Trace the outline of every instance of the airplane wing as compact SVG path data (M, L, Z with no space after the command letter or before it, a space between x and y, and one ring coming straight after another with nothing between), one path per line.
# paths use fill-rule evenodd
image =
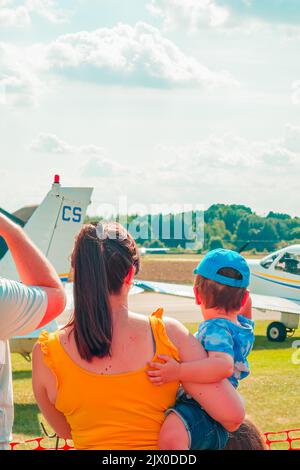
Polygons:
M278 297L273 297L255 294L251 294L253 307L260 310L269 311L274 311L284 313L290 313L300 315L300 305L298 302ZM166 283L161 282L143 281L136 280L135 285L147 291L177 296L179 297L194 298L194 295L192 286L186 285Z
M252 302L253 307L260 310L269 311L274 311L284 313L290 313L300 315L300 305L298 302L283 298L267 296L255 294L251 294Z
M190 298L194 298L194 295L192 286L186 285L168 283L137 280L135 280L135 286L141 288L146 291L177 296L182 297Z

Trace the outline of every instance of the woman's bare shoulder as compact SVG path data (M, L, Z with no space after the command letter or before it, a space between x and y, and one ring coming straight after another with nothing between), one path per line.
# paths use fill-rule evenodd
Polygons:
M148 333L150 333L150 326L149 317L146 315L130 312L128 312L128 318L129 320L128 325L131 331L135 332L137 335L141 335L143 336Z
M55 378L51 371L49 367L46 363L44 353L41 345L38 341L34 346L32 352L32 381L35 390L37 384L46 386L47 388L49 384L55 384Z
M128 315L130 319L139 323L149 323L149 317L146 315L129 311L128 314Z
M164 315L163 319L166 329L168 335L171 340L175 345L177 340L178 341L189 336L189 332L187 328L179 321L173 318Z
M190 361L205 358L206 354L202 346L199 342L189 330L179 321L175 319L168 317L164 317L164 321L166 328L167 334L170 339L179 350L180 357L182 361Z
M72 326L68 325L66 325L66 326L60 329L59 332L58 336L61 343L63 343L63 344L69 341L71 336L73 336L74 329Z
M186 327L179 321L173 318L167 316L163 316L162 318L166 328L167 333L170 339L178 337L188 336L189 333ZM149 316L144 315L130 312L130 317L131 321L137 325L149 325Z

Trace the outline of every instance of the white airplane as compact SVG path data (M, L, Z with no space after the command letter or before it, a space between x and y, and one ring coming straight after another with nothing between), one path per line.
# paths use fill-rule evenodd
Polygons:
M281 321L272 323L268 326L267 337L272 341L285 341L287 334L292 335L299 326L300 306L300 245L291 245L267 256L261 260L247 260L251 271L251 278L250 291L252 292L253 302L258 308L265 301L261 297L269 296L269 302L273 303L281 313ZM272 310L267 301L265 310Z
M263 311L273 311L281 313L281 321L272 322L267 329L267 336L270 341L282 342L286 339L287 335L293 335L299 325L300 311L300 245L293 245L277 251L260 260L247 260L251 271L251 281L250 288L253 307ZM136 281L136 285L145 290L160 293L190 298L194 298L192 286L158 282Z

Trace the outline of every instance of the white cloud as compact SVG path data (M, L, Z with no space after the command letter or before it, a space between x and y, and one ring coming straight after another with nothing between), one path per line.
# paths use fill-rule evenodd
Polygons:
M2 0L0 3L0 27L22 27L30 24L31 20L28 9L24 6L16 6L12 7L12 1Z
M212 136L206 139L184 146L171 146L159 145L155 147L154 151L159 158L155 168L157 180L166 181L172 186L184 181L188 184L194 184L196 178L203 179L204 175L211 174L229 175L237 173L244 176L268 173L270 178L275 175L293 172L300 163L300 127L287 125L284 138L276 140L256 141L250 141L235 135ZM125 175L141 177L140 169L136 168L132 170L127 169L125 165L120 164L108 155L107 150L102 147L91 144L85 145L73 145L66 142L51 133L42 133L29 145L32 151L51 154L62 154L80 157L83 162L81 169L81 174L90 179L102 177L110 177L121 178ZM147 171L143 171L143 178L147 175Z
M32 21L32 16L37 15L46 19L52 23L57 23L64 22L66 19L65 13L60 10L57 6L57 2L53 0L27 0L22 2L22 4L13 0L0 0L0 26L5 27L23 27L29 25Z
M121 165L115 162L106 156L104 155L100 155L97 157L93 156L86 162L82 168L82 175L90 179L97 179L101 178L114 177L119 178L125 174L129 173L127 169Z
M228 74L213 72L193 57L185 55L174 43L162 36L159 30L147 24L140 22L134 26L119 24L112 28L101 28L92 32L83 31L62 36L46 47L46 57L49 69L74 78L101 83L135 85L149 87L209 86L236 86L237 82Z
M77 157L83 163L80 172L82 176L91 179L103 177L119 177L129 171L126 168L109 157L106 150L102 147L91 144L79 146L73 145L66 142L54 134L48 133L40 133L37 138L32 141L29 147L30 150L39 153L55 155L70 155L72 158Z
M291 0L294 4L294 12L282 5L289 2L286 0L282 3L277 1L273 8L261 8L262 0L228 0L224 1L218 0L149 0L148 9L153 15L160 17L163 21L164 28L168 30L177 29L192 32L200 31L207 28L227 32L249 33L254 32L260 29L268 29L272 30L276 29L278 33L287 39L292 39L299 38L300 30L297 20L298 14L295 16L296 9L295 4L298 0ZM293 5L289 6L293 9Z
M5 104L14 106L15 105L22 106L35 105L39 102L40 97L47 87L43 82L41 77L37 74L31 59L35 56L28 50L4 43L0 43L0 84L2 92L5 97Z
M245 175L249 171L259 172L266 171L273 173L279 170L284 173L285 169L289 171L300 162L300 128L296 128L291 126L287 126L286 138L280 140L260 141L256 141L252 142L234 135L224 135L223 137L213 136L205 140L185 146L179 147L171 147L161 146L157 147L157 151L161 157L159 170L167 175L177 169L178 175L181 178L183 174L191 180L198 177L202 179L204 172L217 170L233 172L233 170L240 171Z
M295 200L295 190L299 177L300 151L289 149L286 139L259 141L252 141L233 135L225 135L212 137L189 145L178 147L157 146L155 150L156 157L160 163L154 166L150 174L145 170L144 182L145 188L149 184L154 194L158 189L162 201L202 203L206 206L216 202L227 203L245 204L259 211L272 210L291 212L299 212ZM284 191L285 197L281 197L283 188L290 191ZM153 171L157 176L153 184Z
M294 166L299 160L299 156L297 153L293 152L286 148L279 145L274 145L270 144L270 147L261 152L257 157L258 168L264 165L272 167L273 171L279 171L283 173L287 170L289 170L294 167Z
M104 148L91 144L80 146L73 145L68 143L61 139L57 135L50 133L40 133L37 138L32 141L30 145L30 149L34 151L39 153L60 154L80 154L94 156L101 155L105 153Z
M151 0L151 3L148 4L148 8L150 12L163 18L164 24L166 29L170 29L182 27L192 31L205 27L217 28L225 25L228 21L230 17L229 11L226 7L218 5L214 0Z
M297 105L299 105L300 103L300 80L295 80L292 84L292 94L291 98L292 100L292 104Z
M42 153L59 154L64 154L72 152L73 147L66 143L62 140L57 137L56 135L48 133L40 133L38 137L31 142L30 149L36 152Z
M300 126L295 126L290 124L286 126L285 141L285 145L288 150L292 152L299 153L300 155Z
M103 28L89 32L83 31L58 37L55 41L43 44L41 43L30 46L17 46L2 42L0 46L0 87L6 89L7 102L12 105L37 104L44 93L48 91L64 77L70 80L79 80L85 82L91 82L101 85L116 85L158 88L193 87L205 89L231 87L235 88L239 86L238 82L225 72L220 73L212 71L193 57L185 55L174 43L162 36L158 29L144 23L138 23L133 27L128 25L120 24L112 28Z
M59 23L67 21L66 13L58 8L59 1L51 0L26 0L25 4L29 12L33 13L42 17L46 19L52 23Z
M40 134L33 142L31 149L53 157L46 159L55 162L63 162L62 173L69 174L72 168L72 178L84 185L88 184L95 187L95 194L93 198L93 211L97 211L102 203L117 203L117 198L126 195L130 203L153 204L202 203L208 205L216 202L246 204L259 211L274 210L295 213L299 212L295 196L298 187L300 155L300 130L297 126L287 125L283 137L277 140L251 141L236 135L215 135L181 147L160 145L153 147L153 158L138 165L124 163L100 145L69 143L53 134L47 133ZM289 189L282 198L282 188Z

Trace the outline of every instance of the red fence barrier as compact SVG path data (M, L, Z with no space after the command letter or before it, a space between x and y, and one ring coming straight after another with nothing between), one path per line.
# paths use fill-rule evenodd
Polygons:
M300 429L296 429L292 430L288 430L277 432L268 432L264 434L268 448L271 450L274 446L282 448L284 450L300 450Z
M71 442L63 439L52 439L45 437L41 437L22 442L14 442L10 443L11 450L18 450L23 449L43 451L44 450L61 450L66 451L74 449ZM267 447L271 450L275 450L274 447L286 450L300 450L300 429L296 429L292 430L287 430L276 432L270 432L264 433Z
M11 450L27 450L33 450L37 451L50 450L60 450L67 451L75 448L64 439L49 438L43 437L37 438L21 442L14 442L10 443Z

